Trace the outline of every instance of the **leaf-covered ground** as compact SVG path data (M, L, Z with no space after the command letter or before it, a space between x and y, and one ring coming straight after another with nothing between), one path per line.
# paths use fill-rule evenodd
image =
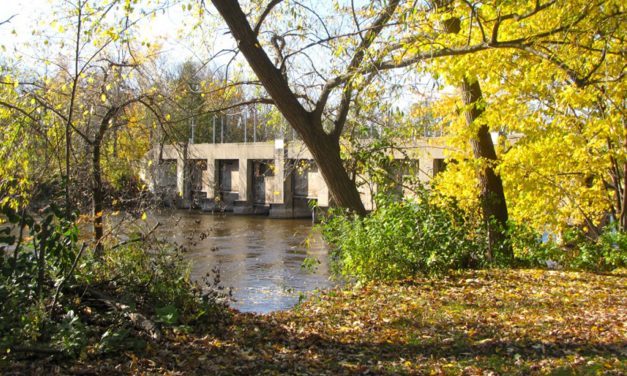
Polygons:
M418 279L392 284L374 284L346 290L333 290L320 293L294 309L269 315L236 314L216 333L185 334L173 329L161 343L151 343L140 353L128 352L106 357L88 354L73 362L46 362L16 363L5 369L5 373L36 372L71 374L170 374L174 375L255 374L325 375L356 374L516 375L627 374L627 276L532 270L463 272L444 279Z

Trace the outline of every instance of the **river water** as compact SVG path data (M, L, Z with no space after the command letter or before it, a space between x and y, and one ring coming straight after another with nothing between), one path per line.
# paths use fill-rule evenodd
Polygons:
M158 221L162 224L156 232L158 237L183 246L187 249L186 256L192 263L192 279L200 280L216 266L219 270L221 285L232 290L234 300L230 305L240 311L263 313L291 308L299 301L299 296L317 289L330 286L327 248L318 232L312 230L311 220L297 220L271 219L261 216L238 216L226 214L212 214L182 210L163 210L149 215L146 224L150 226ZM307 257L308 263L316 264L314 268L302 267Z

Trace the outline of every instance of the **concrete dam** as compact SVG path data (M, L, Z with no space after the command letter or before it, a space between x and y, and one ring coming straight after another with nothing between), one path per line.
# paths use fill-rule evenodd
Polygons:
M289 218L312 217L312 207L327 208L333 203L328 188L309 151L302 141L275 140L266 142L230 143L211 143L168 145L153 149L147 157L150 161L144 170L143 177L150 189L170 205L182 208L194 207L207 211L231 211L237 214L266 214L275 218ZM410 162L414 168L413 176L423 183L428 183L431 178L445 167L443 151L445 147L439 146L436 138L424 138L403 147L403 152L394 151L394 161ZM358 177L357 182L363 203L368 211L374 208L373 198L378 186L365 177ZM398 168L394 175L399 181L400 194L406 194L400 184L406 171Z

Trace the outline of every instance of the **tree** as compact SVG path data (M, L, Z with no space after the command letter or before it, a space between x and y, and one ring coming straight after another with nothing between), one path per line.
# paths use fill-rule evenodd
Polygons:
M352 76L362 65L366 59L366 52L391 19L399 3L399 0L392 0L381 12L368 28L349 63L345 74L326 81L317 99L307 108L300 102L298 97L289 85L286 60L283 49L286 43L284 37L277 34L273 36L271 43L275 48L278 67L272 62L260 43L258 36L264 20L272 10L281 1L271 1L262 13L253 29L237 1L216 1L212 2L227 24L237 42L240 50L282 114L298 133L314 157L336 203L362 215L366 212L356 187L344 167L340 155L340 137L344 129L355 93L355 87L352 81ZM343 85L339 106L329 129L322 123L327 109L332 91Z
M610 212L618 220L622 211L619 198L624 185L617 162L624 160L625 151L618 148L623 142L624 105L617 95L624 86L623 29L624 13L616 1L578 2L547 1L532 3L516 3L485 2L480 5L464 2L452 2L446 10L446 20L454 19L458 32L443 35L425 25L418 37L412 35L413 43L432 46L448 46L444 49L432 48L432 55L444 54L452 57L437 60L425 70L444 76L451 84L473 74L482 84L483 94L477 124L490 126L493 132L516 135L517 143L500 145L499 161L493 166L504 180L514 219L531 224L540 231L550 230L559 233L567 223L584 225L592 236L598 235L600 226L607 221L606 213ZM472 135L455 118L455 108L446 106L452 126L453 144L460 146ZM456 155L457 160L464 160L468 154Z
M476 130L469 140L472 150L474 159L481 162L477 172L479 184L479 200L488 234L488 258L492 259L500 246L506 258L513 258L513 251L511 246L507 246L508 211L501 177L496 173L495 168L498 161L488 124L482 124L477 127L472 126L480 117L484 111L484 103L479 78L472 74L466 74L461 81L462 100L465 107L465 119L467 127ZM458 34L461 30L461 18L449 13L449 17L442 20L442 26L445 34ZM446 8L452 5L453 1L441 1L434 4L435 11L439 11L438 7L443 8L447 14L451 10Z
M171 108L167 111L171 117L171 126L168 128L165 143L187 144L192 138L192 127L194 127L194 138L197 143L212 142L208 126L212 124L214 115L211 111L210 97L204 94L205 88L212 80L200 64L188 60L181 64L167 81L169 102Z
M46 125L49 119L49 114L37 114L28 97L25 93L19 90L19 83L17 79L22 74L16 69L2 66L0 76L0 126L2 130L0 137L0 157L3 162L0 166L0 191L2 195L0 205L10 207L14 210L22 210L29 202L32 196L36 196L39 189L48 185L51 181L49 172L60 168L58 156L60 149L59 139L56 135L49 132ZM41 183L36 186L35 182Z
M370 84L381 80L389 70L411 69L445 79L448 84L461 87L466 131L454 127L455 136L472 146L473 163L481 180L479 195L485 219L494 218L502 229L509 218L501 176L508 174L502 160L505 154L497 155L489 131L514 132L522 129L513 123L503 123L500 119L507 118L502 108L491 108L487 104L522 93L512 88L510 96L497 90L511 77L530 74L529 78L522 78L518 85L558 86L579 92L591 90L604 99L597 105L574 106L570 121L584 113L604 112L605 119L625 117L623 99L608 96L607 92L618 93L624 78L623 29L624 13L618 1L568 1L504 2L435 1L424 4L403 1L369 2L361 7L335 5L335 25L323 6L312 7L296 2L289 10L278 1L271 1L264 7L257 2L246 3L246 13L237 1L214 1L213 3L237 41L239 49L281 112L301 136L314 155L337 203L363 213L354 185L338 159L340 137L356 100ZM590 180L581 192L603 185L595 182L605 181L613 200L613 210L621 223L625 222L622 163L624 152L618 145L624 145L623 138L608 140L610 150L622 150L606 160L610 165L608 179ZM332 51L328 71L312 63L310 75L321 79L308 85L298 78L308 75L297 68L297 62L318 60L318 55L305 52L322 45ZM560 210L575 218L583 214L588 228L596 228L600 221L589 216L581 201L592 201L579 194L567 199L575 205L562 205ZM540 98L520 104L529 113L546 110ZM558 114L554 112L544 119L534 116L536 129L526 128L532 134ZM502 232L490 230L494 243L503 239ZM538 74L532 65L540 65L548 74ZM601 214L606 204L593 210ZM554 174L572 174L558 169ZM567 188L557 186L558 190L572 192ZM574 172L584 178L588 173ZM273 18L271 26L264 20ZM313 15L308 19L301 12ZM310 92L319 87L317 95ZM563 215L559 221L568 222Z
M105 3L85 1L79 1L75 3L67 2L60 5L58 17L51 23L61 34L69 33L68 39L58 38L62 48L67 42L73 46L72 55L51 56L47 55L38 62L51 67L43 73L29 72L33 79L12 81L23 100L16 102L17 96L8 96L0 104L6 108L18 113L32 124L31 129L39 129L45 139L55 146L63 136L64 152L58 153L64 162L56 171L62 178L65 189L66 216L74 208L82 206L81 184L73 184L73 179L90 181L88 193L92 214L96 254L103 251L103 213L105 206L105 192L103 182L102 158L108 142L116 142L117 129L138 123L137 110L133 116L129 110L143 104L150 112L155 106L152 99L157 97L156 91L144 71L150 61L144 57L155 53L148 48L137 48L128 36L130 28L145 17L146 13L133 18L130 3L119 9L120 2ZM43 44L49 46L53 41L45 39Z

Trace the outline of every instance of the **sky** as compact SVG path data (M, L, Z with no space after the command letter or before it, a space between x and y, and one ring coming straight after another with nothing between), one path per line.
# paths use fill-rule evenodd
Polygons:
M153 20L146 20L139 29L140 37L137 39L145 39L151 41L161 41L163 46L163 54L166 60L173 66L189 59L204 62L211 53L205 46L211 46L212 51L218 51L223 48L232 48L233 40L222 32L205 32L202 36L214 38L192 47L188 42L197 38L187 38L179 32L192 30L189 21L194 19L189 13L182 11L180 5L170 9L164 14L160 14ZM29 55L41 54L41 50L37 53L27 44L35 40L32 34L33 30L45 28L50 29L49 25L53 15L52 8L62 2L58 0L0 0L0 22L13 16L9 23L0 26L0 45L4 46L6 56L14 56L18 53L26 56L23 60L23 64L33 64L34 69L42 69L41 60L29 59ZM222 58L213 61L212 70L216 67L227 63L232 55L227 55ZM412 100L401 100L396 104L400 107L408 107L416 98ZM55 51L44 50L44 53L55 53ZM240 62L245 66L241 59L241 55L239 55ZM42 47L40 43L34 47ZM4 53L0 49L0 54Z
M0 26L0 33L2 36L2 43L8 48L12 47L16 44L27 40L27 35L30 36L32 28L36 25L35 17L45 12L49 5L47 0L32 0L28 1L20 0L0 0L0 22L5 20L12 16L10 23Z
M52 18L52 7L61 1L47 0L0 0L0 22L12 17L9 23L0 26L0 45L3 45L8 53L15 50L28 54L29 48L26 44L34 40L32 33L36 29L48 24ZM177 31L184 29L183 13L179 7L168 10L165 14L159 14L155 20L145 22L140 29L141 38L155 41L159 40L164 42L164 51L168 53L174 61L182 61L193 56L195 51L190 46L186 46L177 35Z

